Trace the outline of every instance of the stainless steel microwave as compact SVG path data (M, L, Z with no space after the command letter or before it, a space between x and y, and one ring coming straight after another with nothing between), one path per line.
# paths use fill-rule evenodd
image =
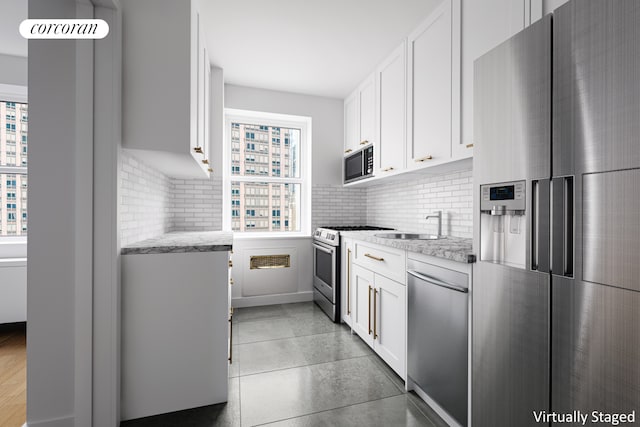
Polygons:
M359 150L349 155L344 158L344 184L349 183L373 176L373 155L374 147L370 145Z

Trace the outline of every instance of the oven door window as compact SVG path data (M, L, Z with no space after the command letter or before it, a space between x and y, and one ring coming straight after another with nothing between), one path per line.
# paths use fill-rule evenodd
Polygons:
M362 176L363 172L363 154L364 153L360 152L345 159L345 180L349 180L358 178Z
M315 249L315 275L327 285L333 287L333 262L331 253L327 253L319 249Z

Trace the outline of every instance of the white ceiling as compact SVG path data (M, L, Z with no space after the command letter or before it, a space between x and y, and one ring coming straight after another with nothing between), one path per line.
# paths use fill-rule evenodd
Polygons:
M338 98L344 98L367 76L382 59L439 4L440 0L220 0L202 0L201 5L201 25L205 30L212 63L223 68L226 82L239 85Z
M27 40L21 37L19 33L19 25L23 20L27 18L28 10L28 0L0 0L0 54L3 54L26 57L27 55Z
M345 98L402 39L443 0L202 0L200 4L202 25L207 35L207 42L212 63L223 68L226 82L239 85L338 98ZM28 0L0 0L0 53L27 57L27 41L18 34L19 23L27 17Z

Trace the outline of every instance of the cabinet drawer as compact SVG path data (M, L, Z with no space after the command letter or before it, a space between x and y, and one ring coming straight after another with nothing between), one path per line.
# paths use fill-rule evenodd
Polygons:
M379 274L392 279L402 284L406 284L406 277L405 273L406 263L406 252L403 250L362 242L354 242L354 258L353 262L369 269Z

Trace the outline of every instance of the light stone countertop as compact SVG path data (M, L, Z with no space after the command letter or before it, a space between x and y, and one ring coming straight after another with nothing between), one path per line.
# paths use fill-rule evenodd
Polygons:
M411 233L407 231L341 231L340 235L345 237L400 249L464 263L474 263L476 259L472 252L472 239L447 236L436 240L405 240L376 237L375 234L392 233Z
M175 253L202 252L227 251L232 250L233 240L233 233L225 231L208 231L204 232L172 232L161 235L157 237L133 243L122 248L121 255L136 254L152 254Z

